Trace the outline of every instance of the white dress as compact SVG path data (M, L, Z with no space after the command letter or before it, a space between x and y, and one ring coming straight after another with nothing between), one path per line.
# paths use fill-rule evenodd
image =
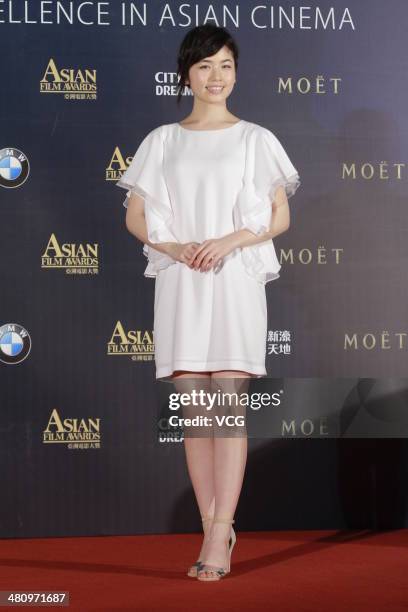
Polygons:
M275 190L280 185L284 186L288 197L292 196L300 184L299 175L277 137L269 130L255 123L241 120L232 126L215 130L191 130L176 123L162 125L149 132L138 148L130 165L116 184L127 190L127 198L133 192L143 196L149 242L197 242L220 237L245 227L257 235L269 229ZM153 330L157 379L171 380L171 374L178 369L197 372L223 370L242 370L257 377L266 376L265 359L267 332L267 310L265 284L279 277L280 265L271 239L256 245L236 249L224 258L220 266L205 272L194 270L147 245L142 248L149 262L143 275L156 279Z

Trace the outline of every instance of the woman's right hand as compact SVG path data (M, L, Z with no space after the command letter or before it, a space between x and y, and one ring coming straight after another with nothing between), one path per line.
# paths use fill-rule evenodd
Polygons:
M195 253L198 248L200 244L196 242L190 242L186 243L170 243L166 250L168 255L177 261L184 263L189 267L192 268L191 262L194 258Z

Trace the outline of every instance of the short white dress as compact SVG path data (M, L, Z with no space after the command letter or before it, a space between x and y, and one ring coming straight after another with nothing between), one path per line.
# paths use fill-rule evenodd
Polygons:
M247 229L257 235L269 230L275 191L282 184L288 197L292 196L300 184L299 175L278 139L270 130L252 122L241 120L230 127L214 130L192 130L175 123L161 125L148 133L134 154L133 160L116 185L127 190L124 207L132 191L143 197L148 238L149 242L198 242L221 237L241 229ZM155 346L156 379L171 380L171 374L178 370L195 372L229 370L244 371L258 377L267 376L265 365L267 330L267 310L265 284L279 277L280 265L275 252L273 241L269 239L259 244L236 249L225 257L217 268L204 272L193 269L145 244L142 250L149 261L143 275L156 279L155 290L153 335Z

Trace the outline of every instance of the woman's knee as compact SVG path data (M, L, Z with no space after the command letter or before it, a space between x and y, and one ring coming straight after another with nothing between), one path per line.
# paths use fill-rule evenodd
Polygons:
M182 370L177 370L173 372L172 377L173 379L180 378L194 378L198 379L203 378L209 378L211 374L211 372L198 372Z

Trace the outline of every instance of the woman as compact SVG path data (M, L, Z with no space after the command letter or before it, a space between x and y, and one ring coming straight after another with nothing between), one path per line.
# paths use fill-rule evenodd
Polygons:
M199 388L208 392L242 390L252 377L266 376L265 355L267 320L265 284L279 277L280 266L271 239L289 228L288 197L294 194L300 183L298 174L276 136L266 128L238 118L227 110L226 102L236 83L238 48L226 29L210 25L194 27L184 38L178 54L179 102L184 85L189 85L194 95L193 111L183 121L159 126L148 133L137 150L130 165L117 184L126 189L126 226L143 244L148 261L145 276L155 278L154 326L156 378L173 383L178 391L184 392ZM203 522L204 538L198 560L187 573L203 581L218 580L230 571L230 558L235 539L232 522L242 485L247 453L247 436L237 427L232 435L217 435L202 428L184 430L187 464ZM195 413L206 414L208 406L201 405ZM235 415L240 411L236 402Z

